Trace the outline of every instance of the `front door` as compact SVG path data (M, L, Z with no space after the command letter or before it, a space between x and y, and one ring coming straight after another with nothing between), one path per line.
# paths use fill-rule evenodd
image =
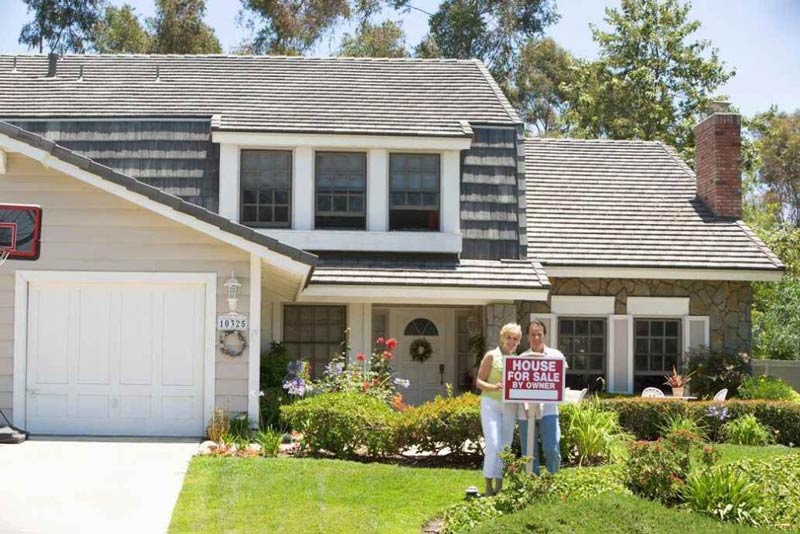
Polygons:
M395 337L399 343L394 353L394 367L399 377L410 380L411 384L407 390L401 390L406 404L418 405L430 400L437 395L446 395L446 384L453 384L455 380L455 359L453 350L455 337L455 314L453 310L428 308L395 308L390 311L390 337ZM416 340L425 340L430 345L431 353L429 358L422 362L415 360L409 352Z

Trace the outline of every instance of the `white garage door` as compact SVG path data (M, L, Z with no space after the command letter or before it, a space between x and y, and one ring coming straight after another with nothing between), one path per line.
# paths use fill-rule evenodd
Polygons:
M60 434L134 436L201 436L204 428L204 365L206 322L206 286L201 283L84 282L30 281L28 296L26 424L29 431L42 434Z

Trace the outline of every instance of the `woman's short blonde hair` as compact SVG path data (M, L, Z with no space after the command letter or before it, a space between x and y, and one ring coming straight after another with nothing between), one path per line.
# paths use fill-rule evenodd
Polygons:
M503 338L508 334L516 334L521 337L522 333L521 326L516 323L508 323L503 326L500 331L499 336L501 343Z

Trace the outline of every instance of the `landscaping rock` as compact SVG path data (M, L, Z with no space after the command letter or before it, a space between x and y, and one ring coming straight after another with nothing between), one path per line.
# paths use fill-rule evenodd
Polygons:
M201 443L199 447L198 454L205 455L209 454L217 450L219 446L215 441L208 440Z

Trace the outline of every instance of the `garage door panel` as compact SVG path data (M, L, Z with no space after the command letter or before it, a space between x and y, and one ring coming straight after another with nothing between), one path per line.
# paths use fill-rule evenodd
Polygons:
M120 322L120 384L127 385L152 385L154 356L155 347L160 346L163 330L154 328L162 318L154 313L157 309L155 300L158 295L156 291L149 289L135 292L122 292L120 300L121 310L141 310L141 313L131 313L126 315L126 320Z
M187 287L177 291L171 291L164 294L164 326L169 335L164 336L163 344L164 348L163 369L161 384L168 386L191 386L197 383L196 370L197 360L196 356L203 340L202 335L198 328L197 312L202 310L202 300L197 297L202 297L198 288ZM190 310L189 314L184 310Z
M28 324L28 387L26 425L30 431L42 434L66 434L140 436L201 436L204 428L204 367L206 320L205 284L198 282L41 282L31 281L29 287Z
M82 418L109 418L111 415L111 400L109 395L78 394L77 397L77 417Z
M113 354L111 331L108 325L112 315L112 299L111 288L107 286L95 286L89 285L78 290L77 297L79 308L77 317L78 343L78 360L77 364L78 384L107 385L111 383L109 355Z
M38 384L67 384L69 380L69 360L71 320L69 311L70 305L70 292L68 287L49 287L32 290L30 296L30 304L31 312L40 318L29 329L29 354L35 363L29 371Z

